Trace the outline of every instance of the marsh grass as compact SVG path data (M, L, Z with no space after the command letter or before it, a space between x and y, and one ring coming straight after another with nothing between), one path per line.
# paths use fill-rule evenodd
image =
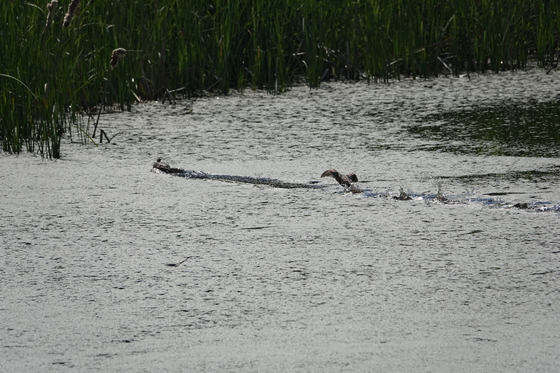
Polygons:
M273 93L282 93L296 77L304 77L309 87L318 87L324 79L365 79L373 81L386 81L404 76L425 77L451 73L495 71L524 68L531 57L544 67L556 64L560 22L560 3L555 1L501 0L297 0L196 0L185 2L177 0L121 1L36 0L31 2L3 1L0 5L1 28L0 59L0 139L4 151L17 153L26 150L50 157L60 157L61 136L76 137L81 141L91 141L101 108L116 107L127 111L135 100L162 100L177 88L189 96L208 91L228 93L230 89L263 89ZM112 62L112 52L120 47L129 50L127 56Z

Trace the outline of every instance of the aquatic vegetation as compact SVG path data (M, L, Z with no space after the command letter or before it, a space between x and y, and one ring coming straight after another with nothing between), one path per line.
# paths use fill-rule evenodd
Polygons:
M106 0L91 2L53 0L26 2L3 1L0 5L3 26L0 30L0 139L4 151L18 153L24 149L51 157L59 157L61 137L76 134L81 141L94 140L89 127L93 123L96 131L100 109L115 106L125 111L134 101L170 98L170 90L179 89L188 96L215 90L226 94L231 89L264 89L272 93L281 93L298 77L304 77L309 87L317 87L325 79L349 79L388 80L403 76L424 77L453 73L524 68L532 57L543 67L554 66L560 26L560 6L559 2L519 0L438 0L300 1L224 0L183 2L171 0L117 2ZM128 51L125 63L118 62L124 55Z

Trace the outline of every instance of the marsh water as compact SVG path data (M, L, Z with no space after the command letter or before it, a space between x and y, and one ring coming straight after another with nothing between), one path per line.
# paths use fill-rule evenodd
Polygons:
M51 161L27 154L0 156L0 287L0 371L233 372L546 372L560 371L560 145L559 71L534 70L510 73L395 81L388 84L324 83L320 89L296 87L279 96L254 91L166 103L154 102L138 104L129 112L102 115L99 126L113 138L110 144L86 145L66 140L59 160ZM314 182L322 188L285 188L241 182L178 177L148 172L158 156L172 166L214 174L270 178L296 183ZM332 179L319 178L328 168L357 173L363 193L347 193ZM396 200L402 190L413 199ZM439 191L446 199L433 198Z

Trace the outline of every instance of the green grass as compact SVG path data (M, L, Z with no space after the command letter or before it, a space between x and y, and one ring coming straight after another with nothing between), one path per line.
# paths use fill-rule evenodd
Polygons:
M386 81L404 76L429 77L443 73L480 72L524 68L532 58L545 68L556 63L560 23L560 2L519 0L277 0L192 0L115 1L109 0L81 1L68 28L62 25L71 0L61 0L48 25L48 0L2 1L0 7L0 136L3 151L17 153L25 150L51 157L60 157L61 136L75 136L81 141L91 140L98 112L104 107L117 107L126 111L138 97L148 100L163 99L167 91L181 88L189 96L205 90L227 93L232 89L263 89L273 93L282 93L297 78L304 77L309 87L318 87L323 79L367 79L371 81ZM128 53L114 68L110 66L111 54L115 48L126 48Z

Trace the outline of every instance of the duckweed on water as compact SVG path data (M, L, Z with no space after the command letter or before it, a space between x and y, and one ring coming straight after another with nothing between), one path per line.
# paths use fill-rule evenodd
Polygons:
M0 32L0 136L3 151L18 153L25 149L50 157L60 157L60 140L63 135L72 136L74 131L81 141L92 140L96 114L104 107L113 106L126 110L136 100L170 98L174 89L190 95L206 89L226 93L231 89L264 89L273 93L283 92L296 77L304 77L310 87L317 87L323 79L363 79L384 81L402 76L421 77L436 76L441 73L452 73L523 68L532 55L544 67L554 64L560 24L560 3L551 1L499 0L442 0L301 1L225 0L184 2L173 0L115 2L109 0L91 1L5 1L0 4L1 25ZM110 68L111 52L120 48L129 51L123 61Z

